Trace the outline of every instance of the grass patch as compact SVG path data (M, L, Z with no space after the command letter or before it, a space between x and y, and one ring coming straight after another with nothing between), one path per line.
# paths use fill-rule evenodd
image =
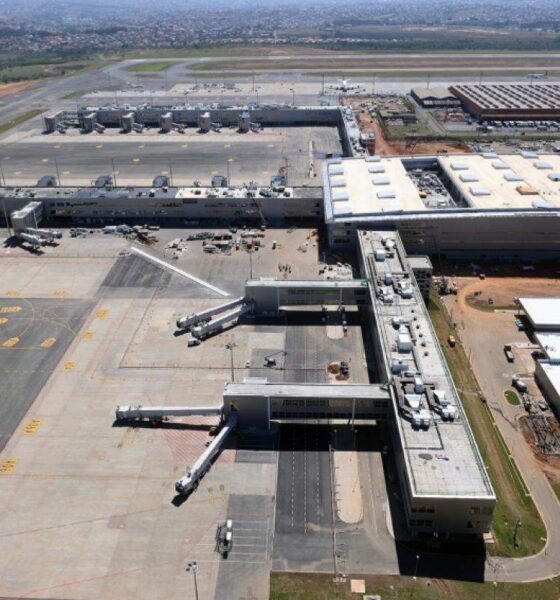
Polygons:
M560 483L552 483L551 481L551 485L555 493L559 500L560 500Z
M455 348L448 347L446 340L450 334L458 338L457 332L451 325L449 317L434 287L430 294L429 310L432 322L450 370L494 488L497 498L493 522L493 529L497 544L490 547L489 552L504 556L518 557L534 554L543 548L546 530L518 469L507 447L486 403L463 348L459 342ZM523 522L517 536L518 548L514 548L513 533L515 522L519 517Z
M46 109L34 109L22 114L11 120L4 123L0 124L0 135L11 129L45 112Z
M158 62L146 62L130 65L125 69L130 72L149 73L153 73L162 71L167 69L177 63L170 61L160 61Z
M519 406L521 403L519 396L514 391L510 390L505 390L504 395L509 404L513 406Z
M353 53L358 54L365 52L347 50L333 50L311 46L293 44L287 45L245 45L228 44L195 48L187 48L181 49L173 48L130 51L118 56L122 58L152 58L156 59L177 58L229 57L233 56L240 57L259 57L285 54L303 54L308 55L315 54L319 55L323 54L330 55Z
M207 73L202 73L194 72L189 74L189 77L196 79L211 79L217 81L222 80L226 78L232 78L239 79L252 77L250 73L228 73L230 72L216 73L211 72Z
M73 91L68 93L63 96L62 95L62 99L66 99L66 100L78 98L79 97L86 93L85 91L81 90L76 90L78 91Z
M417 600L473 600L494 600L498 598L511 598L517 600L557 600L560 590L560 578L525 584L510 584L498 583L495 587L493 581L483 583L419 578L415 581L412 577L392 576L367 576L357 575L358 579L365 579L367 594L378 595L383 599L402 598L413 598ZM315 574L272 573L270 579L270 600L354 600L359 597L350 593L350 583L349 579L344 583L334 583L332 576Z

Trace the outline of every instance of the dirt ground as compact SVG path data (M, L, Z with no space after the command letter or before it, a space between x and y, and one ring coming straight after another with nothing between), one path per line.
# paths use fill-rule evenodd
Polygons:
M477 278L456 278L461 292L458 297L459 304L463 306L467 305L476 308L489 307L487 299L492 298L494 302L493 307L516 307L514 298L526 296L538 296L549 297L560 296L560 280L545 278L511 278L489 277L484 280ZM482 291L481 295L474 297L476 291Z
M365 133L373 132L376 138L375 145L375 153L380 156L401 155L417 155L434 154L443 151L447 153L463 153L468 151L468 147L464 144L459 142L418 142L413 146L401 141L391 141L387 140L382 129L375 119L371 116L367 110L363 111L358 112L358 121L361 131ZM359 104L367 102L367 98L354 99L346 99L345 103L350 104L355 109L360 109Z
M32 80L30 81L25 81L6 84L0 84L0 98L2 98L26 89L32 85L36 81Z
M546 475L550 482L554 485L560 484L560 456L549 456L541 454L535 446L533 433L525 419L520 419L521 429L526 441L533 450L537 459L539 462L543 471Z
M518 308L514 301L515 297L529 296L560 297L560 280L540 277L489 277L484 280L472 277L452 277L449 282L457 284L458 292L457 296L446 296L444 300L470 357L473 368L489 404L502 413L512 423L519 422L519 429L530 447L543 471L552 483L560 483L560 457L550 457L540 454L535 447L532 433L522 417L526 414L522 406L514 407L508 404L503 395L503 391L511 386L512 375L526 375L534 373L534 362L531 349L513 348L516 361L512 364L506 361L503 351L504 343L532 343L526 333L517 329L512 311ZM526 381L530 392L536 397L540 396L540 392L532 376ZM493 298L494 305L488 305L488 298ZM476 291L483 292L478 296L473 296Z
M431 142L425 141L411 145L403 141L393 141L387 140L382 129L376 119L370 115L367 109L364 110L360 105L371 101L370 97L365 96L363 97L352 97L341 99L343 104L352 106L354 110L358 110L358 122L361 130L365 133L373 132L376 138L375 149L375 153L380 156L403 155L417 155L434 154L439 152L452 153L464 153L469 151L468 147L464 144L460 142L453 142L437 141Z

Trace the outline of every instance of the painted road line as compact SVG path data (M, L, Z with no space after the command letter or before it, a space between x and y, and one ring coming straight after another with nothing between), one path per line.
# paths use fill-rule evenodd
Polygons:
M0 308L0 313L16 313L21 311L23 307L19 306L5 306Z
M6 459L0 463L0 473L5 474L11 473L15 468L17 464L17 459Z
M23 433L27 435L31 435L35 434L38 430L41 423L41 419L31 419L25 426L23 430Z
M217 293L225 297L231 296L229 293L213 285L190 274L140 249L135 247L131 247L132 251L157 264L180 275L216 292Z

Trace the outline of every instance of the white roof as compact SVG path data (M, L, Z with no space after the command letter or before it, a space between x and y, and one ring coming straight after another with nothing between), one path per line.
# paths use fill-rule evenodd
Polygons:
M556 362L560 362L560 333L552 332L538 332L535 336L544 353L549 360Z
M546 205L538 204L537 206L547 206L551 208L560 208L560 179L550 175L560 174L560 155L546 155L546 161L536 161L520 154L502 155L499 160L488 160L479 154L461 155L461 163L467 167L458 173L455 164L458 158L450 156L439 156L438 161L442 169L469 206L479 209L530 209L535 207L534 200L546 200ZM472 175L477 177L480 183L474 186L460 176ZM551 168L537 168L536 162L541 163L545 162ZM481 195L479 187L484 187L487 191ZM520 191L531 193L520 193ZM496 164L500 165L497 169Z
M526 297L518 299L527 316L536 330L556 330L560 329L560 298Z
M551 385L560 397L560 364L553 362L543 361L539 361L543 372L548 379Z
M387 212L406 211L426 211L425 205L419 193L399 157L381 159L381 164L373 162L364 158L347 158L343 160L344 177L347 185L342 189L331 186L330 193L334 216L349 215L355 216ZM345 200L344 212L339 205L341 200ZM331 168L326 183L330 183ZM340 196L342 190L344 190L344 196Z

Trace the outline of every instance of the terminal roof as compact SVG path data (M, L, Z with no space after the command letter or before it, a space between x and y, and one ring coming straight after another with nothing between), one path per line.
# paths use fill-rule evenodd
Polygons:
M393 378L393 365L403 363L407 372L419 374L425 385L434 385L434 389L443 391L450 402L457 410L457 417L452 421L443 420L440 415L428 406L431 423L428 429L414 429L410 420L400 408L395 393L393 397L394 411L403 450L409 483L414 496L465 497L494 498L494 493L456 389L454 385L425 305L417 286L413 283L411 297L400 296L386 282L390 280L395 283L404 282L408 287L414 280L398 233L385 231L358 231L362 256L370 273L370 286L374 316L378 329L387 380L392 381L394 391L398 382ZM408 341L412 343L412 351L404 352L399 349L399 336L402 328L395 325L395 319L406 326ZM375 259L375 251L384 247L385 240L392 240L394 251L387 252L383 260ZM385 296L391 289L392 301L385 303L378 294L383 287Z

